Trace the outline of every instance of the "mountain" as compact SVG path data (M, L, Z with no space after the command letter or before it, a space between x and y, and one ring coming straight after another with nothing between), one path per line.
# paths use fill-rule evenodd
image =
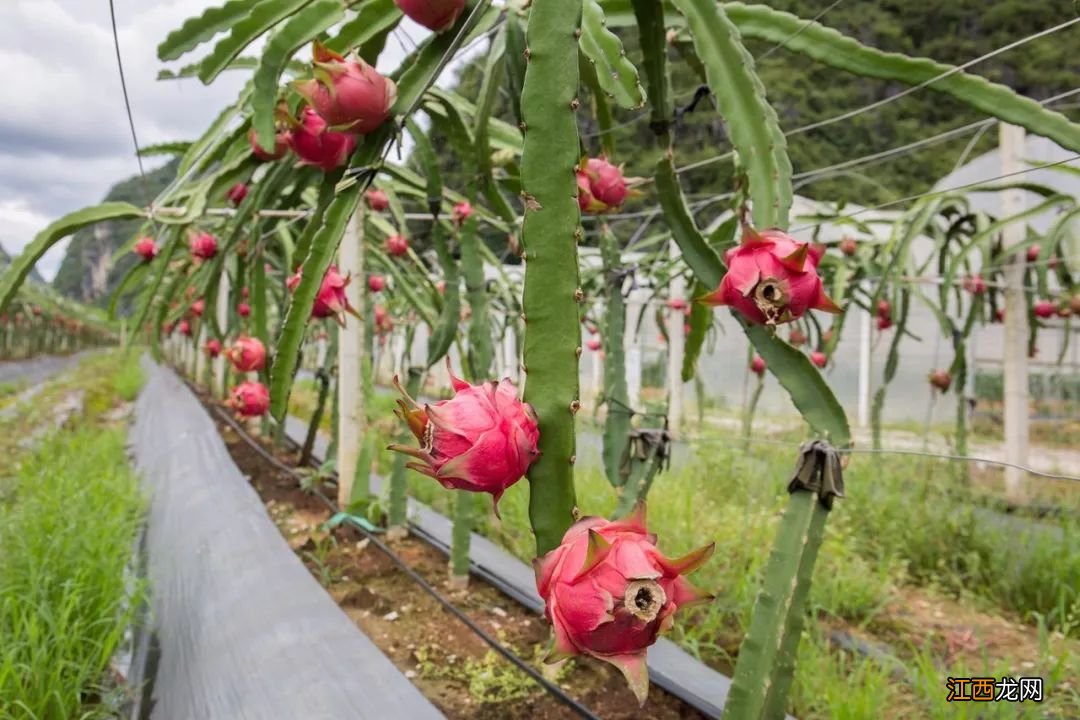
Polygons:
M112 254L137 232L142 221L131 219L101 223L79 231L73 236L52 286L61 293L78 301L100 305L106 302L112 290L136 261L135 257L129 254L120 257L113 263ZM175 178L177 162L173 161L160 168L147 172L145 180L137 174L114 185L104 197L104 201L124 201L143 207Z
M949 0L885 0L831 4L824 0L769 0L768 6L809 19L829 8L819 22L880 50L927 57L958 66L1077 16L1075 0ZM796 173L810 171L911 143L985 118L929 86L859 115L788 137L788 150ZM747 38L746 45L757 60L756 67L786 133L869 105L906 90L906 85L861 77L838 71L768 42ZM968 133L945 142L798 186L796 192L816 199L847 201L870 205L925 191L951 171L975 133ZM1074 51L1080 32L1075 26L1016 47L970 67L969 71L1006 85L1033 99L1042 100L1074 88L1080 72L1080 55ZM730 149L723 124L708 98L682 117L676 132L676 163L681 166L722 155ZM615 110L614 161L626 164L626 175L651 176L655 145L645 112ZM684 191L691 199L731 191L731 161L722 161L680 175ZM702 81L673 48L668 58L677 105L685 108ZM444 166L448 186L466 187L459 165L447 150L449 140L437 122L431 136ZM457 89L465 98L478 98L484 58L479 58L461 71ZM584 147L592 156L601 153L596 124L584 113L579 113ZM643 65L635 31L619 30L628 56L641 69ZM971 158L995 146L998 137L993 127L976 141ZM1076 120L1080 119L1075 98L1053 106ZM505 96L496 103L495 114L516 124ZM656 202L651 195L626 209L640 209Z

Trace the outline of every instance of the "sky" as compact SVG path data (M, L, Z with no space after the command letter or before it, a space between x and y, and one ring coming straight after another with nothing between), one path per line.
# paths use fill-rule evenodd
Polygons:
M73 210L100 202L113 184L138 172L118 75L107 0L0 0L0 107L5 108L0 115L0 243L9 254L18 254L46 224ZM156 45L185 19L224 0L114 0L121 52L140 146L195 138L238 93L247 73L225 72L208 88L196 79L156 81L158 70L188 64L212 48L212 43L167 66L156 59ZM54 247L36 266L46 280L56 275L67 241ZM393 39L388 44L384 62L392 68L405 53ZM404 31L414 39L424 34L413 25ZM165 158L148 158L147 170L165 162Z

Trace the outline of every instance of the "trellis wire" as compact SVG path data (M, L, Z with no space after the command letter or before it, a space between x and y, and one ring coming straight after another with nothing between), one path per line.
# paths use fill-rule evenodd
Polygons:
M931 85L940 80L986 60L1035 40L1060 31L1080 22L1080 16L1025 37L954 67L919 84L908 88L895 94L853 110L785 132L784 136L788 138L830 125L843 120L850 119L869 111L874 110ZM731 152L692 163L675 170L679 174L715 163L731 157Z
M806 21L794 32L762 54L756 61L765 59L777 50L786 47L787 43L802 33L812 24L818 21L826 14L845 0L835 0L831 4ZM648 112L641 112L631 119L614 125L608 128L589 133L584 133L580 136L585 139L600 137L636 124L649 116ZM695 88L675 95L674 100L683 100L696 94L699 90Z

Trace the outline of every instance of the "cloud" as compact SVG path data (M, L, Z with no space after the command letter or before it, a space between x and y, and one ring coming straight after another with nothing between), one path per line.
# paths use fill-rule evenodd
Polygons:
M6 0L0 3L0 66L7 70L0 91L0 194L0 227L5 248L10 252L19 252L44 226L64 213L101 201L110 186L138 171L118 76L107 3L88 3L83 0ZM139 0L117 0L115 5L120 43L137 132L142 145L194 138L204 130L210 119L235 97L245 78L227 73L208 88L193 80L158 82L155 77L162 66L156 57L156 44L185 19L218 2L214 0L176 0L148 4ZM52 278L60 253L53 251L38 266L44 277Z
M111 30L108 3L83 0L0 0L0 66L5 69L0 95L0 196L0 236L8 253L17 253L49 222L73 210L100 202L113 184L138 172L123 100ZM120 45L139 145L195 139L224 106L233 101L249 73L225 72L208 87L193 79L158 82L155 76L164 65L155 58L158 43L186 19L223 0L114 0ZM378 65L383 72L394 69L428 32L406 20L388 43ZM43 276L51 280L61 254L54 250L38 266ZM169 66L172 70L196 60L213 46L212 42ZM455 75L452 69L444 73L439 85L450 84ZM470 55L484 50L476 46ZM244 54L257 52L257 45Z
M9 255L13 255L33 239L34 235L48 224L51 218L30 208L24 200L2 200L0 205L0 245ZM54 276L63 258L68 241L66 240L50 249L38 263L37 267L39 272L50 277Z

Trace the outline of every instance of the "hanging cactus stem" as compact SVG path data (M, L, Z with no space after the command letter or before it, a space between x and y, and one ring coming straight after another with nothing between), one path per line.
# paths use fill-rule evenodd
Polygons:
M546 0L531 7L527 32L526 70L521 97L523 140L520 173L525 210L522 231L526 269L523 302L525 321L523 364L527 369L525 400L534 406L540 425L540 456L530 468L530 518L536 539L538 556L558 546L571 521L575 504L574 475L575 440L573 406L578 400L578 349L580 337L577 246L582 234L575 176L580 157L576 109L579 84L578 39L582 9L581 0Z
M804 444L788 487L790 498L767 564L762 588L755 603L748 633L740 649L731 689L724 711L725 720L761 719L783 717L788 689L791 683L816 558L824 538L825 521L836 497L843 497L844 489L840 456L836 449L825 441L819 440Z

